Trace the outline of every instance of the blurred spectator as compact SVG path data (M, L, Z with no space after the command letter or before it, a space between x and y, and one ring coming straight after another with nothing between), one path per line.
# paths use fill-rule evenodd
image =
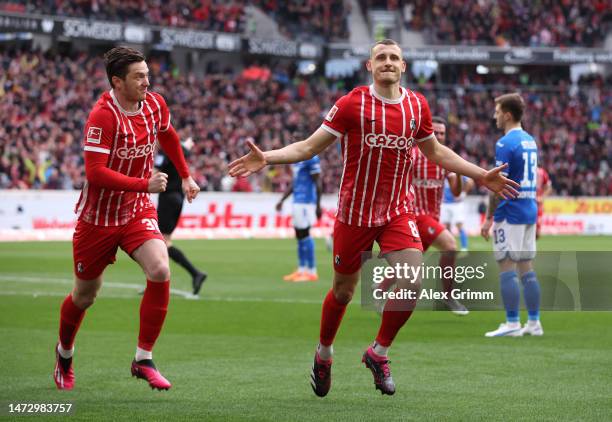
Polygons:
M27 13L37 13L93 19L150 24L154 25L184 27L221 32L245 33L247 21L244 7L250 4L259 7L276 21L281 32L287 37L304 41L312 41L314 36L318 41L344 40L348 38L348 16L350 12L350 2L346 0L290 0L286 1L266 0L249 1L245 0L172 0L168 1L156 0L149 1L141 0L76 0L60 1L38 0L9 0L0 2L0 10Z
M610 0L508 0L504 1L490 0L467 1L463 0L359 0L363 11L371 7L392 10L399 10L404 14L403 19L409 29L425 32L429 42L440 44L496 45L501 46L568 46L601 47L612 24L612 8Z
M236 181L226 178L227 163L247 152L245 141L251 136L262 149L278 148L300 139L316 130L330 107L344 92L334 83L321 79L300 79L284 66L258 67L268 78L247 79L243 74L210 74L204 77L173 72L170 65L151 58L152 78L152 89L164 95L170 105L173 123L182 138L193 137L195 144L190 162L194 178L204 191L283 191L291 179L289 166L271 167L246 179ZM512 90L521 90L528 105L523 125L540 142L540 163L549 172L556 193L563 195L612 195L611 169L612 165L612 88L600 77L584 78L575 90L565 80L552 78L549 85L540 86L521 76L488 75L494 82L460 71L448 85L426 83L409 84L429 98L432 113L447 117L449 146L463 156L485 167L492 167L495 140L501 135L493 124L493 97ZM3 123L0 127L0 188L26 189L31 188L63 189L80 188L84 180L81 141L86 112L108 86L102 60L81 54L69 57L36 52L0 52L0 113ZM338 148L331 147L321 155L323 190L329 193L336 191L342 172L342 159Z
M348 17L351 10L349 0L289 0L285 1L265 0L256 0L251 3L256 5L275 19L282 33L289 38L305 41L312 41L313 37L318 37L320 41L332 41L349 39Z
M0 9L15 12L45 14L104 20L139 23L166 26L186 27L221 32L242 33L246 23L244 7L247 2L243 0L203 0L199 1L181 0L164 1L160 0L76 0L60 1L38 0L11 0L0 2Z

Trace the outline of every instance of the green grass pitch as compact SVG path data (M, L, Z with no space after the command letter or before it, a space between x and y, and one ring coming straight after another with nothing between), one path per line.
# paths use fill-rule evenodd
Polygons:
M73 420L308 420L467 420L612 420L612 312L547 312L542 315L545 337L484 339L483 334L503 320L503 312L473 312L463 319L446 312L416 312L398 336L389 354L398 393L390 398L374 390L371 374L360 362L362 352L378 331L379 316L356 305L350 306L336 341L332 391L325 399L316 398L309 387L308 375L318 335L320 304L330 285L331 257L322 240L316 240L321 281L314 283L290 284L282 282L282 275L292 270L295 262L295 240L280 240L254 240L180 241L176 243L195 263L210 273L199 301L173 295L166 324L155 350L157 367L175 384L169 392L152 391L144 381L132 379L129 370L137 337L139 298L137 291L145 283L140 268L120 251L117 263L106 270L105 283L97 302L88 312L77 338L75 359L76 389L70 392L57 392L51 377L60 303L71 287L71 245L67 242L33 243L0 243L0 381L0 417L8 417L8 403L74 403ZM539 244L540 250L612 250L612 237L544 237ZM185 271L173 265L173 288L187 292L191 286ZM471 248L484 249L491 247L479 239L471 239Z

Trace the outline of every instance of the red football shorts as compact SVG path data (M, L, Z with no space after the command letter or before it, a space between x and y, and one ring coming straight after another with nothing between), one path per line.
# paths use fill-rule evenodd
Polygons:
M381 255L394 251L410 248L422 250L421 240L412 214L404 214L393 218L387 225L375 227L363 227L348 225L336 220L333 235L334 243L333 247L334 267L335 271L344 274L352 274L359 270L362 264L362 253L371 252L375 240L381 248Z
M118 246L130 255L142 244L151 239L165 240L158 227L156 209L151 209L138 215L123 226L115 226L109 227L93 225L79 220L73 236L73 247L74 273L79 279L90 280L98 277L104 270L106 266L115 262Z
M536 225L536 233L539 235L541 229L543 214L543 204L542 202L538 202L537 220Z
M416 218L416 222L421 239L424 251L426 251L433 243L440 233L446 229L444 225L430 215L417 215Z

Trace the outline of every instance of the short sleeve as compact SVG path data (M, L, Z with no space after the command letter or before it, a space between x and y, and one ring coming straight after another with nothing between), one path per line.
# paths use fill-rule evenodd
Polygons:
M326 116L321 126L323 129L337 137L341 137L349 131L349 126L351 107L351 92L339 99L329 111Z
M160 111L161 115L160 120L160 131L163 132L167 131L169 129L171 122L171 117L169 109L165 100L160 94L156 93L152 93L152 94L159 104Z
M89 115L84 131L83 146L84 151L94 152L106 154L110 154L114 141L117 124L117 117L110 110L102 108L96 108Z
M504 164L509 164L511 157L511 151L510 147L506 144L502 143L501 140L496 143L495 151L496 167L500 166ZM508 175L508 167L505 172L503 172L504 175Z
M418 123L416 135L414 137L417 142L422 142L427 140L433 138L433 133L432 118L430 109L427 101L423 95L419 94L417 96L418 102L418 106L420 109L420 118Z
M315 156L312 160L311 158L309 172L312 175L316 174L320 174L321 172L320 160L318 156Z

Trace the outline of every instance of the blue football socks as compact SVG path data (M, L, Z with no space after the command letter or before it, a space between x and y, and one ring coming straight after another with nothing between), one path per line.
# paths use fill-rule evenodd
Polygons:
M523 293L525 302L528 312L528 319L531 321L535 321L539 320L540 296L540 287L535 271L526 272L522 277Z
M520 291L517 272L515 271L508 271L500 274L500 282L502 298L506 312L507 322L519 322Z

